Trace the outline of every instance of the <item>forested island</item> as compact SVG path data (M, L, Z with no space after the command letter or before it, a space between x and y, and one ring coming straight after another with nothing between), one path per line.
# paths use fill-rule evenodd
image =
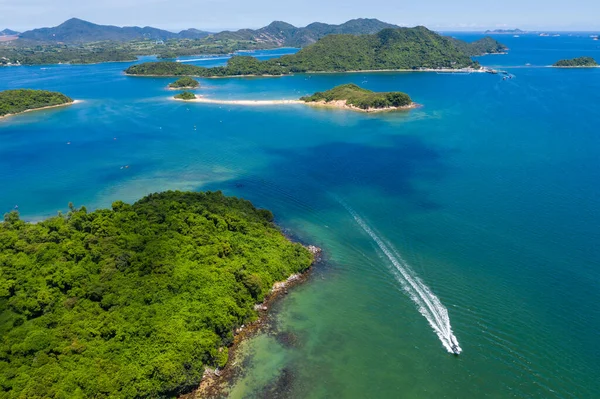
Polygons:
M266 75L274 76L310 72L333 72L391 70L456 70L461 69L480 70L479 64L471 59L472 55L496 52L507 49L492 38L487 38L471 43L462 42L458 40L442 36L424 27L385 29L374 35L329 35L293 54L263 61L249 56L233 56L224 67L207 68L173 62L153 62L130 66L125 73L134 76L183 76L214 77Z
M185 91L181 93L174 96L175 99L185 100L187 101L191 100L196 99L196 95L194 93L187 91Z
M594 58L590 57L579 57L577 58L560 60L552 65L555 67L569 68L582 67L597 67L598 65Z
M61 93L41 90L23 89L18 89L14 90L8 90L0 92L0 118L12 115L35 110L66 105L73 103L72 99Z
M508 47L494 39L490 37L486 37L470 43L460 40L452 38L454 44L462 51L466 54L471 57L486 55L491 54L504 54L508 51Z
M189 77L186 76L179 79L174 82L170 83L168 87L172 89L194 89L199 87L200 85L198 81Z
M343 84L324 92L318 92L310 96L299 98L306 103L329 106L340 108L350 108L370 112L388 110L407 109L415 106L411 99L406 93L398 92L374 92L360 87L354 84Z
M290 242L273 223L272 212L255 208L249 201L224 196L221 192L167 192L150 195L131 205L118 201L111 208L88 212L85 207L77 208L70 204L68 212L37 223L25 223L16 212L6 214L0 226L0 390L3 398L146 398L173 397L197 387L207 366L224 366L228 356L227 346L233 341L235 329L257 318L255 306L268 295L274 283L307 270L313 262L313 254L300 244Z

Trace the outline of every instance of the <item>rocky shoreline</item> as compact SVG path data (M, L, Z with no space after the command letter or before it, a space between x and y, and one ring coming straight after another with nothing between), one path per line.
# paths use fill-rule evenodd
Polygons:
M391 111L408 110L416 108L421 105L414 103L404 106L395 107L373 108L369 108L365 109L348 104L346 100L337 100L333 101L325 101L305 102L308 106L330 108L345 109L360 112L370 113Z
M255 305L255 309L258 313L258 319L235 330L233 343L228 348L229 358L226 365L222 370L206 367L200 385L191 393L179 396L178 399L187 399L218 398L223 396L227 387L229 382L235 377L235 363L231 364L231 362L235 357L236 352L244 341L256 335L266 324L269 310L278 299L288 294L288 290L303 283L308 279L314 265L319 264L322 260L322 249L312 245L306 245L306 249L312 253L314 257L311 267L302 273L289 276L285 281L275 283L272 288L269 294L264 301Z

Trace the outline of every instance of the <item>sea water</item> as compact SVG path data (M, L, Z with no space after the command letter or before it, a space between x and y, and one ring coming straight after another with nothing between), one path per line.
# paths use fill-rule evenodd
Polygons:
M165 86L174 79L129 77L122 74L128 63L75 66L60 65L0 68L0 90L25 87L60 91L83 102L62 108L35 112L0 120L0 210L5 213L17 207L24 219L36 221L66 209L68 202L93 208L104 207L119 199L133 202L146 194L169 189L216 190L250 199L258 206L273 209L278 223L303 241L323 247L327 260L316 268L307 283L295 289L273 309L273 329L246 343L245 371L231 391L231 397L343 398L600 398L598 333L600 326L600 69L554 69L546 67L559 59L585 55L600 58L599 43L583 33L557 37L499 36L511 49L509 54L479 57L480 63L511 72L513 80L490 74L453 75L408 73L305 74L276 78L201 79L198 94L221 99L290 99L351 82L376 91L404 90L423 107L407 112L367 114L294 105L246 106L174 102ZM226 59L186 59L196 65L221 65ZM463 350L459 357L449 353L450 333Z

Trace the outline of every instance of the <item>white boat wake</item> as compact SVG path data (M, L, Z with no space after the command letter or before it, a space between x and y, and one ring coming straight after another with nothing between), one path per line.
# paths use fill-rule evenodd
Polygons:
M403 289L417 306L419 311L427 320L439 338L443 346L449 353L458 354L462 351L456 338L452 331L448 312L441 302L419 278L393 246L380 238L358 214L349 206L340 200L340 202L348 211L353 217L357 223L373 240L391 263L392 267L389 267L397 280L402 285Z

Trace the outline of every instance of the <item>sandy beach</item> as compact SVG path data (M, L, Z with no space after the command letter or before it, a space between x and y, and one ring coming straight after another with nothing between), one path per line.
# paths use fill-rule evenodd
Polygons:
M186 100L174 98L169 98L172 100L190 103L204 103L217 104L234 105L257 106L279 105L288 104L302 104L315 107L342 109L368 113L413 109L419 107L419 105L415 103L411 103L410 105L398 107L374 108L363 109L352 105L348 105L344 100L327 102L323 101L315 102L307 102L299 100L228 100L212 99L200 97L192 100Z
M253 106L268 105L291 104L304 104L304 102L299 100L222 100L218 99L198 98L190 100L185 100L174 98L172 98L173 100L186 102L191 103L191 102L202 103L222 104L231 105L246 105Z
M62 104L55 105L32 109L26 110L18 113L12 114L7 114L3 116L0 116L0 119L18 115L25 113L42 110L56 108L68 106L83 102L82 100L74 100L73 102Z

